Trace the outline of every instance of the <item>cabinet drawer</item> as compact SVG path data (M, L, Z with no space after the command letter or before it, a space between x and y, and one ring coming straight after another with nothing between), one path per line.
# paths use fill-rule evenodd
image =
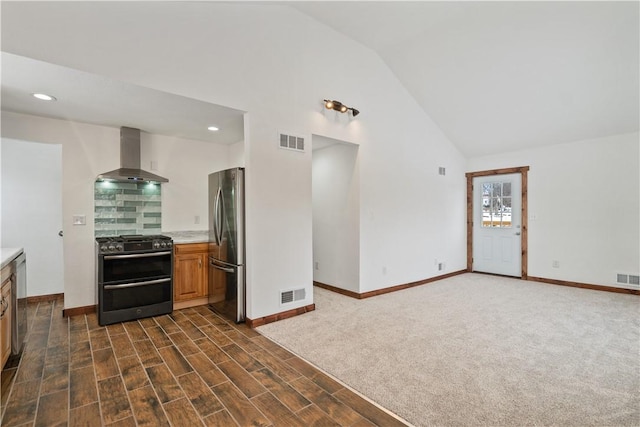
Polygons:
M209 244L207 243L194 243L192 244L182 244L174 245L174 250L175 255L179 255L197 253L208 252L208 248Z

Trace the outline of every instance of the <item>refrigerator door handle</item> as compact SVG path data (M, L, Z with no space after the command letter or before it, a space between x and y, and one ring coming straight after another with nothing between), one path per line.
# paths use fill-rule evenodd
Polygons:
M219 229L222 227L218 225L219 216L219 212L221 192L221 188L219 186L216 196L214 208L214 215L213 222L214 230L214 234L216 241L216 245L220 246Z
M220 195L219 216L220 221L219 232L219 236L217 237L218 241L218 245L222 244L224 229L225 204L224 197L222 193L222 189L220 189Z
M225 272L230 273L234 273L234 268L232 268L224 267L218 264L213 261L210 261L210 266Z

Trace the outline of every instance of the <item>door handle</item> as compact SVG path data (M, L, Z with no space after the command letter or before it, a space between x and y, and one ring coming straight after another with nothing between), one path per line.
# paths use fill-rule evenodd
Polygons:
M60 230L58 233L59 236L62 237L63 237L63 230Z
M224 232L224 230L225 205L224 196L222 190L222 188L220 188L220 201L219 210L220 226L218 232L219 232L218 241L218 245L221 245L223 237Z
M210 261L209 265L212 267L225 272L229 273L233 273L235 272L234 268L225 267L217 264L215 262L211 261Z
M104 256L105 261L106 260L129 259L139 258L156 257L171 255L171 251L162 251L164 252L146 253L135 254L123 255L110 255Z
M129 283L125 284L111 285L104 285L103 287L105 290L120 289L145 286L169 282L171 281L171 278L164 278L166 279L161 279L139 282Z
M220 246L220 240L219 235L221 234L219 229L223 225L219 224L219 216L220 216L219 212L220 206L221 188L218 188L215 201L214 208L214 216L213 220L214 234L216 245Z

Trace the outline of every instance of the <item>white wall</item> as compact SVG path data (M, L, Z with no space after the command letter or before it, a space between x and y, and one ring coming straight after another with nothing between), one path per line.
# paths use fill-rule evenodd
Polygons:
M337 143L328 147L312 151L312 170L313 236L314 280L319 282L355 292L360 292L359 270L360 266L360 204L360 183L357 159L358 147L352 144ZM326 138L313 135L313 144Z
M5 51L71 67L136 84L248 111L245 117L245 154L247 197L248 317L253 319L280 312L279 289L306 287L309 298L298 303L299 307L312 302L312 238L311 153L288 152L278 148L278 131L288 131L310 139L312 133L359 144L361 191L360 276L363 292L435 276L434 258L444 259L451 271L465 268L465 200L464 159L413 99L375 53L339 33L284 5L210 2L54 2L2 4L2 44ZM335 98L359 109L362 113L354 120L321 107L324 98ZM449 173L445 178L437 176L437 166L447 166ZM85 305L87 298L74 300L75 305ZM338 71L327 64L341 64Z
M169 179L169 185L162 185L162 231L208 230L208 173L229 168L229 146L212 143L165 136L142 133L141 138L141 168L150 171L151 162L157 162L158 170L153 172ZM199 217L197 225L195 216Z
M467 171L476 171L515 166L530 166L528 177L529 229L529 276L539 277L602 285L615 286L616 272L639 274L640 270L640 214L639 133L633 133L484 157L469 159ZM559 261L560 268L551 267L554 260Z
M228 150L228 168L237 167L244 167L245 165L244 141L243 141L229 145Z
M57 234L62 227L62 147L57 144L44 144L3 138L1 142L2 160L1 172L2 178L2 213L1 217L2 239L2 247L22 247L27 255L27 296L56 294L64 292L63 267L63 239Z
M81 307L96 304L95 283L94 214L94 181L99 173L117 168L119 164L119 129L7 112L2 112L2 137L47 143L62 144L62 195L64 240L65 308ZM162 193L163 231L207 229L207 200L206 177L210 171L226 168L228 158L228 147L223 145L143 133L141 144L141 163L148 166L153 159L158 165L157 174L169 178L170 182L163 185ZM86 214L87 225L83 226L74 226L71 219L74 214ZM193 215L201 215L201 222L199 226L193 224Z

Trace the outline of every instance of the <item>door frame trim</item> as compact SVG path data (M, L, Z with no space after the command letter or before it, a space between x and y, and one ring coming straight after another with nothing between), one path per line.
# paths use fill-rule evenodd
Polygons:
M502 175L520 173L521 175L521 196L522 200L521 213L521 279L528 280L528 201L527 197L528 193L528 176L529 166L516 167L471 172L465 174L467 181L467 272L473 272L473 179L477 177Z

